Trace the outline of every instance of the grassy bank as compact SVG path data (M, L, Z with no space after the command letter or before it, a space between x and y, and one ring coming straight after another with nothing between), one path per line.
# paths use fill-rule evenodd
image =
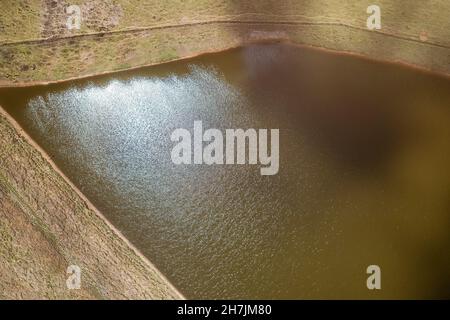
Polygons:
M45 154L17 127L11 118L1 111L0 116L0 237L0 299L173 299L182 297L154 267L133 248L95 209L56 168ZM78 265L81 269L81 290L67 290L66 281L69 276L66 272L69 265Z
M450 3L444 0L435 0L411 5L405 1L382 0L377 2L382 9L382 30L369 32L366 27L366 8L374 2L365 0L353 1L271 1L215 1L211 0L167 1L79 0L70 2L81 6L83 23L80 30L70 31L65 26L67 16L64 12L70 1L37 0L33 1L17 1L7 0L0 12L0 27L3 31L0 35L0 85L6 86L11 85L62 80L154 64L241 45L256 38L263 40L277 38L301 44L354 53L386 61L395 61L450 75L450 22L448 18Z
M295 0L169 0L165 1L147 0L2 0L0 8L0 86L28 85L64 80L170 61L208 52L218 51L255 41L278 40L355 54L386 61L404 63L450 76L450 2L446 0L432 0L413 4L405 0L380 0L376 2L382 9L382 28L379 32L366 30L367 7L374 2L370 0L345 1L339 0L317 1ZM95 209L57 169L45 155L0 108L0 261L0 298L180 298L179 294L152 265L133 248ZM67 31L65 8L73 4L81 5L83 22L80 31ZM73 264L79 265L82 270L82 290L66 290L66 267Z

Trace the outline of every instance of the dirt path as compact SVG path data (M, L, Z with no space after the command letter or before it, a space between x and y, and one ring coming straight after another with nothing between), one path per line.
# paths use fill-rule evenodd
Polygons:
M341 22L319 22L297 21L280 21L265 19L267 20L243 20L228 19L224 20L209 20L186 23L166 24L161 25L137 28L130 28L126 29L101 32L96 32L76 34L64 34L58 37L52 36L35 39L31 39L15 41L11 41L0 43L0 46L16 45L21 44L44 44L59 39L73 39L90 36L96 36L100 38L106 35L121 34L132 34L137 32L177 28L193 26L221 24L237 25L241 25L245 24L250 25L264 25L281 26L285 25L296 26L312 25L323 26L337 26L351 28L367 32L366 28L360 26L356 26ZM427 45L450 49L450 45L445 44L438 42L434 42L428 39L424 41L417 37L417 35L404 33L397 33L387 30L381 31L371 31L402 40L413 41L421 44L426 43ZM48 22L48 28L54 30L54 27L50 27L50 22ZM49 33L44 31L44 35Z

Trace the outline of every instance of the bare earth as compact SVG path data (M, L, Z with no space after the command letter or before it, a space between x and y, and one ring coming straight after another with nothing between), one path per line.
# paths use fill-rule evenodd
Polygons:
M367 9L373 0L244 0L27 0L2 0L0 8L0 86L31 85L59 81L160 63L239 46L248 42L268 40L283 41L353 54L384 61L404 63L421 69L450 76L450 0L432 0L412 3L405 0L380 0L376 2L382 9L382 30L370 31L366 29ZM126 299L133 298L176 299L182 297L159 272L122 237L62 174L39 147L0 108L0 298L60 299ZM82 12L82 28L77 31L67 31L65 8L73 4L80 5ZM82 290L67 290L66 285L68 265L79 265L82 271Z
M405 0L380 0L382 29L373 31L367 30L366 21L369 15L366 11L372 0L320 0L316 1L302 0L165 0L145 0L139 1L117 0L3 0L0 9L0 86L11 86L64 80L159 63L238 46L250 41L265 39L276 39L356 54L385 61L406 63L423 69L450 75L450 2L446 0L434 0L411 3ZM81 30L68 30L66 26L67 16L64 10L70 3L79 5L82 12Z
M59 172L45 155L21 130L14 126L14 121L0 111L0 298L6 299L178 299L183 298L155 268L132 247L75 189ZM81 269L81 290L68 290L66 284L66 270L69 265L78 265Z

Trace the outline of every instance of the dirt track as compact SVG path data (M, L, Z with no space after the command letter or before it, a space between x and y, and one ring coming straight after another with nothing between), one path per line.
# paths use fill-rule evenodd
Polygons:
M8 1L4 8L20 10L31 21L20 26L0 9L0 27L6 31L0 34L0 86L28 85L76 78L170 61L207 52L219 51L244 44L254 38L254 34L278 33L280 39L294 43L352 53L379 60L400 62L434 72L450 75L450 21L448 17L450 2L443 0L434 0L424 3L416 3L412 6L406 1L378 0L382 12L382 30L371 31L366 28L367 8L373 1L366 0L350 1L333 0L321 1L275 0L221 1L207 0L163 1L145 0L137 2L121 0L100 0L72 1L36 0L38 6L32 8L21 1ZM77 31L68 31L65 24L67 17L63 10L69 3L80 4L83 19L82 28Z

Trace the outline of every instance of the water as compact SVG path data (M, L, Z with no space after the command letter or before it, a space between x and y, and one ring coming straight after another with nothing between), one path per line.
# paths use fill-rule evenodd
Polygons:
M179 62L112 75L46 86L0 90L0 103L47 152L63 171L113 224L137 247L189 298L435 298L450 297L450 123L450 81L399 67L278 44L266 44L247 47ZM193 129L194 120L203 120L203 128L280 128L280 170L276 176L260 176L259 166L239 165L208 166L204 165L176 166L171 163L171 132L177 128ZM366 286L366 268L373 264L382 267L382 291L369 291Z

